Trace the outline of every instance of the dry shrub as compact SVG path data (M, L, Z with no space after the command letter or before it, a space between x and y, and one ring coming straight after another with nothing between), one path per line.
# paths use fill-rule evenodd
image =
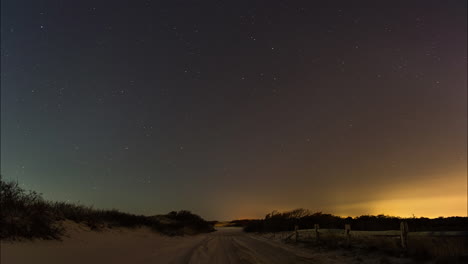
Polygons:
M0 239L34 238L49 239L59 239L63 232L61 225L61 221L68 220L85 224L93 230L100 230L105 227L120 227L133 228L143 226L148 226L153 230L164 234L177 235L192 234L208 232L214 231L213 223L206 221L199 216L187 211L171 212L166 217L172 220L170 223L161 223L158 219L154 217L124 213L117 210L98 210L91 207L61 202L52 203L44 200L38 193L20 188L18 184L14 182L4 182L0 177Z
M17 183L13 182L4 182L0 180L0 238L6 238L15 239L20 237L31 238L38 237L48 239L57 239L61 234L61 228L57 225L55 216L49 205L42 198L38 193L31 191L27 192L19 187Z

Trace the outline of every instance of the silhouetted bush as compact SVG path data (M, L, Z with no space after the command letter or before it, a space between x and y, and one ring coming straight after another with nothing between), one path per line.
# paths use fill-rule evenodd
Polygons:
M30 238L39 237L49 239L58 238L61 233L61 229L55 224L56 218L52 209L42 198L40 195L32 191L27 192L19 187L17 183L11 182L5 182L0 179L0 238L8 238L23 237Z
M294 210L280 213L276 211L266 215L264 219L248 221L243 229L247 232L272 232L289 231L294 230L295 225L298 225L299 229L313 229L315 224L319 224L320 228L339 229L343 229L345 224L351 224L353 230L377 231L386 230L399 230L401 220L407 221L411 231L459 231L468 230L468 217L441 217L433 219L425 218L404 218L382 215L372 216L374 215L365 215L353 218L349 217L346 218L329 214L323 214L322 212L310 213L310 211L303 209L296 209Z
M240 219L238 220L233 220L229 222L226 226L231 227L245 227L251 223L252 221L256 221L255 220L249 219Z
M213 224L214 223L206 221L199 216L188 211L183 210L178 212L173 211L166 215L167 218L173 220L174 224L171 224L173 228L181 230L185 228L186 229L190 229L191 232L197 233L206 232L210 232L214 231Z
M86 224L91 230L99 230L103 228L122 227L131 228L145 226L150 227L152 230L171 235L182 235L188 233L193 234L214 231L213 227L213 223L206 221L199 216L187 211L172 212L164 217L170 220L169 222L161 223L157 217L130 214L121 212L117 210L99 210L92 207L61 202L50 202L46 201L37 193L33 191L26 191L19 187L17 183L11 182L5 182L0 179L1 194L0 199L0 239L14 239L19 237L30 238L57 239L62 235L64 229L60 226L61 221L68 220L78 223Z

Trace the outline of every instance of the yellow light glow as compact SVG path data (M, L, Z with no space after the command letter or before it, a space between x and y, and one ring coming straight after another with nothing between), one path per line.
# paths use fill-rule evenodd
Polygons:
M467 216L467 186L466 177L459 174L449 177L440 177L433 180L397 186L390 186L387 190L382 192L380 198L365 202L353 203L335 207L336 214L344 216L355 216L365 214L381 214L405 217L428 217L432 218L442 216L446 217L451 216Z

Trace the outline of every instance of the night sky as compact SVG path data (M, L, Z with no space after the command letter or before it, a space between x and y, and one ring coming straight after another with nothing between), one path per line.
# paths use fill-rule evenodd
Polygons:
M75 202L100 208L116 208L124 211L152 215L186 208L208 219L227 219L263 216L274 209L284 210L302 207L339 215L384 214L404 216L438 216L467 215L467 1L368 1L123 1L1 0L1 173L4 178L18 181L25 188L41 192L46 199Z

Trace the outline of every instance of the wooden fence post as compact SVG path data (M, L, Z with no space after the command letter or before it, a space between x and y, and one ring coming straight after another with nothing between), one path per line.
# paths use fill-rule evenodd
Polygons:
M408 236L408 226L407 222L404 221L400 223L400 231L401 245L404 250L406 250L408 246L408 240L407 242Z
M350 234L351 228L350 224L345 224L345 235L346 243L346 247L349 247L350 245Z
M298 230L298 225L295 225L295 241L297 244L298 240L299 233Z
M316 241L317 243L319 240L319 224L314 224L315 231Z

